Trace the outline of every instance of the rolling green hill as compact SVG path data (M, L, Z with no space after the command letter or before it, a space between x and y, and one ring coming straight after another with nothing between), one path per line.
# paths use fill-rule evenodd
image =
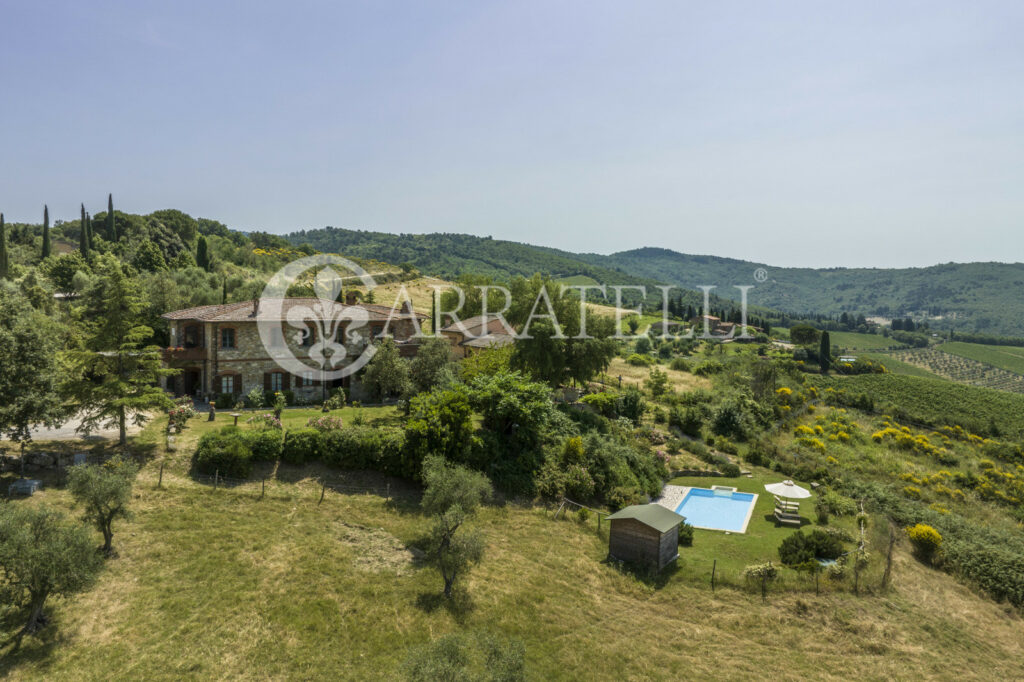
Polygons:
M734 295L733 284L756 284L750 295L752 303L795 313L838 314L845 311L868 315L930 317L931 327L1009 335L1024 335L1024 264L985 263L945 264L922 268L886 269L850 268L813 269L807 268L784 268L734 259L689 255L658 248L644 248L610 255L585 254L580 257L590 263L619 269L642 276L689 288L701 285L718 285L716 292L726 296ZM758 267L768 272L768 280L757 285L753 274Z
M1024 263L948 263L924 268L884 269L856 268L784 268L736 259L684 254L666 249L645 248L608 255L586 253L580 254L528 244L462 234L394 234L329 227L295 232L286 236L294 245L309 244L317 250L339 252L359 258L376 258L394 263L409 263L427 274L453 279L465 273L489 276L498 280L540 272L575 282L594 280L607 284L672 284L691 291L702 285L716 285L714 293L726 298L739 298L735 285L755 285L748 298L752 305L797 314L837 314L848 312L871 316L928 318L932 328L1024 337ZM753 273L762 267L769 279L758 284Z
M987 364L1014 373L1024 375L1024 348L1005 346L994 346L970 343L954 342L942 343L939 349L945 352Z

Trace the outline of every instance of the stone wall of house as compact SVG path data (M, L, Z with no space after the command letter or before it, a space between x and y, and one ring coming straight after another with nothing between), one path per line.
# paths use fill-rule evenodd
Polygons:
M202 323L202 337L206 343L201 360L175 361L172 366L180 368L196 368L202 372L201 391L209 395L221 394L221 377L228 374L235 376L235 394L243 396L256 387L263 389L265 385L264 375L269 372L284 371L274 358L274 348L269 351L264 345L256 321ZM284 344L280 350L281 357L286 358L290 353L312 369L319 366L318 361L310 359L310 347L302 345L302 331L288 325L282 325L282 339ZM313 373L313 385L305 384L303 375L289 375L288 387L301 401L318 402L331 392L329 386L326 392ZM381 332L385 322L372 322L367 326L359 329L359 336L347 335L345 340L346 358L353 360L361 355L370 333ZM410 320L392 320L387 331L398 340L408 339L416 333L415 324ZM359 400L365 398L358 381L353 377L346 381L351 399ZM179 375L167 379L165 386L177 393L184 393L184 376ZM178 321L173 324L173 337L179 344L184 337L184 327L195 322ZM229 328L234 330L234 348L222 348L222 331Z
M79 463L86 461L85 453L55 452L47 452L33 451L25 454L25 473L32 473L47 470L62 469L76 464L76 455L79 459ZM10 455L0 455L0 472L21 472L20 456ZM95 461L90 457L88 461Z

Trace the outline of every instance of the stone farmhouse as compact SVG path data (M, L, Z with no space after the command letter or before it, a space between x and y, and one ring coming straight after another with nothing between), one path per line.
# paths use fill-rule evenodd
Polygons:
M492 315L486 317L481 315L457 322L440 329L440 333L451 342L454 354L459 358L464 358L477 351L489 348L502 347L514 343L515 337L511 335L500 319Z
M179 374L165 379L165 388L175 394L210 400L224 393L240 397L257 387L267 391L293 391L297 399L311 402L326 399L333 387L344 386L352 399L363 399L357 375L322 382L318 377L319 365L309 353L323 331L315 321L306 322L304 329L298 329L288 322L289 312L298 313L303 305L312 309L322 303L315 298L289 298L202 306L165 313L170 329L170 347L163 352L166 366L183 370ZM357 304L350 297L345 304L329 303L324 317L343 320L337 325L335 341L345 347L347 362L360 356L368 343L378 343L388 335L394 339L403 356L414 356L419 343L415 336L426 316L412 311L408 306L398 309L372 304ZM290 354L309 367L297 374L284 370L275 358ZM257 322L273 322L268 348L261 338ZM365 317L367 323L346 322L353 317Z

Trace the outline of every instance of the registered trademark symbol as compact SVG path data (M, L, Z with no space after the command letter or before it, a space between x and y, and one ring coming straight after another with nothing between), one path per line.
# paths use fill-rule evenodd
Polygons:
M757 268L754 272L754 279L758 282L765 282L768 278L768 271L764 268Z

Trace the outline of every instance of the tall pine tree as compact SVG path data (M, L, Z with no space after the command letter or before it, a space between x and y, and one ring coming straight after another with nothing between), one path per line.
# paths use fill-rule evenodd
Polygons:
M0 213L0 279L5 279L8 277L9 267L9 260L7 246L6 230L4 221L4 217L2 213Z
M87 258L89 253L90 247L86 212L84 208L84 204L82 204L80 209L81 213L80 224L81 222L80 239L79 245L82 256Z
M143 345L153 336L153 330L143 324L147 300L139 283L126 272L117 258L110 254L101 254L96 261L96 279L84 294L85 313L88 320L84 349L70 352L72 370L67 377L66 392L72 397L81 419L78 431L85 434L108 425L118 426L120 445L125 446L128 421L140 425L146 421L150 411L169 408L173 404L159 384L160 377L176 374L177 370L163 369L159 347Z
M49 223L48 206L44 205L43 241L42 242L42 258L45 259L51 254L50 232Z
M112 194L108 194L108 208L106 218L106 229L107 239L114 242L119 241L119 235L117 234L114 216L114 212L112 200Z

